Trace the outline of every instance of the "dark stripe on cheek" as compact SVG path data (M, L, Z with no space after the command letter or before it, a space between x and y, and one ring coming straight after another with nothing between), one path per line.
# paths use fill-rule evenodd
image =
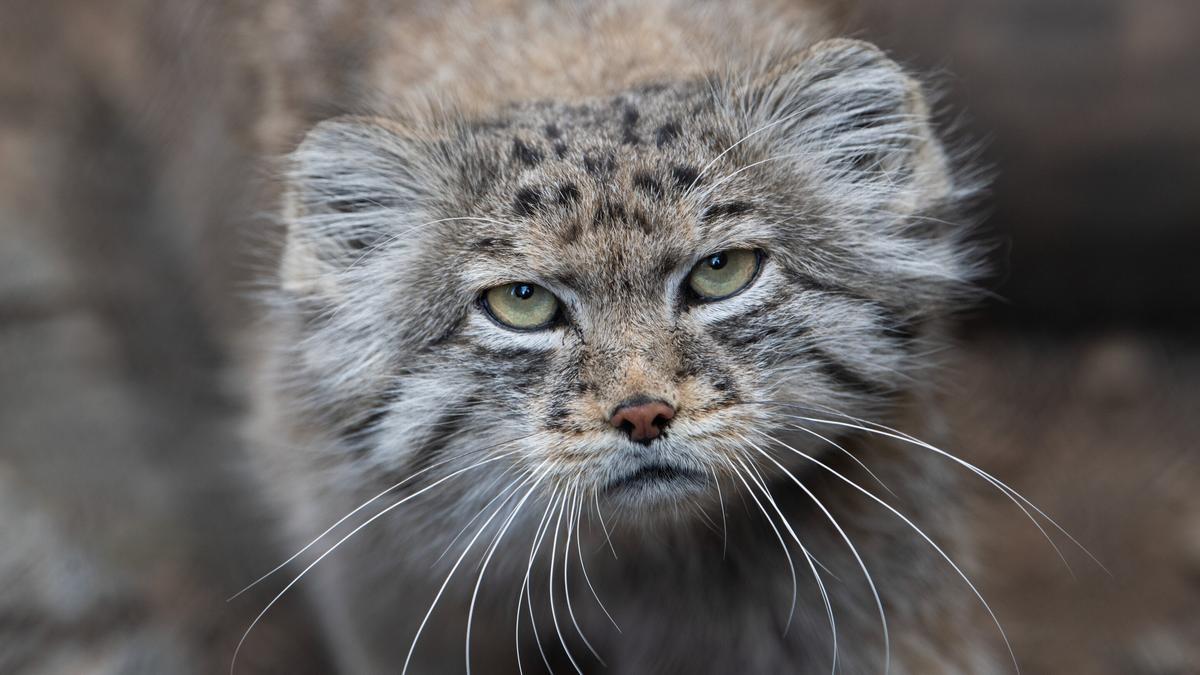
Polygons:
M364 443L371 434L376 431L391 412L390 406L399 398L399 391L393 389L385 392L371 400L369 405L359 417L340 430L339 436L344 440L358 444Z
M506 361L522 361L522 368L545 368L548 357L545 351L519 347L487 347L483 345L475 345L472 351L477 358Z
M857 394L870 397L884 397L894 393L892 389L880 383L871 382L820 348L815 347L810 350L810 354L814 357L817 368L824 376L834 382L837 386Z
M454 437L465 427L471 410L480 401L473 397L467 397L462 403L446 411L432 424L427 426L422 441L411 450L407 475L410 476L431 466L444 451Z

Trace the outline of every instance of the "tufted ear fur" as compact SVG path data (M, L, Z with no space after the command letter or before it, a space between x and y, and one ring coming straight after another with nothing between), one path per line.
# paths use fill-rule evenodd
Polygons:
M288 231L281 272L283 289L296 293L329 295L337 292L336 275L374 246L404 230L405 226L420 222L432 199L423 146L395 122L365 117L340 117L316 124L289 158L284 214Z
M921 202L939 198L950 189L944 155L931 130L928 107L919 84L875 46L858 40L833 39L821 42L768 70L751 89L748 105L752 120L762 126L773 155L785 156L793 165L834 185L852 183L863 196L874 195L872 207L911 212L922 208Z

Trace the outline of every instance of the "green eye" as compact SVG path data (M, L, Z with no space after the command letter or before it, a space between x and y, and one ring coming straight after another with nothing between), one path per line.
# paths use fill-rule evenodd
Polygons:
M523 330L532 330L544 328L550 325L558 315L559 301L554 295L542 287L528 283L518 282L495 287L486 291L483 296L483 304L491 316L498 322L511 328Z
M747 287L757 274L760 262L760 255L756 250L740 249L733 249L716 253L701 260L693 268L688 278L688 286L702 301L716 301L732 296Z

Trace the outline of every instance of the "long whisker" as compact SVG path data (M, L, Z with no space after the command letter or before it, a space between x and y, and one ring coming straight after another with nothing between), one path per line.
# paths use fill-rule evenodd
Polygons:
M553 626L561 646L569 661L579 675L583 675L582 670L579 666L566 642L558 622L555 600L554 586L559 534L568 498L570 494L568 488L564 488L557 512L556 521L551 539L550 566L548 576L548 596Z
M477 542L480 536L486 531L488 526L501 512L505 506L519 490L511 490L502 502L480 526L474 535L467 544L448 572L423 618L410 645L402 670L402 675L406 674L417 645L423 631L427 624L429 619L458 568Z
M815 436L840 451L847 456L866 472L871 478L885 490L894 497L898 497L894 491L885 483L863 462L856 456L840 444L831 439L812 430L797 424L791 423L787 427L797 430L803 431Z
M892 506L819 460L777 439L771 438L774 442L822 468L874 501L900 519L916 533L944 559L967 585L988 613L996 626L1003 640L1011 658L1015 670L1019 675L1020 669L1014 651L998 618L977 587L947 553L910 519Z
M516 610L515 635L515 644L517 649L519 670L523 674L523 667L520 657L520 643L519 639L521 612L523 601L528 598L531 629L535 642L544 664L549 672L553 670L550 665L540 640L533 611L533 606L529 583L533 565L552 516L552 509L555 505L558 494L557 487L548 498L546 509L535 532L527 565L527 569L521 585L518 589L518 602Z
M475 606L481 585L488 566L506 533L526 502L549 472L543 470L515 506L501 526L497 534L490 544L483 561L480 570L470 601L467 620L465 642L465 665L467 675L471 673L470 648L471 631Z
M785 527L804 555L816 582L826 610L831 632L832 662L831 673L836 673L839 652L837 627L831 600L824 583L814 563L814 559L803 544L769 493L764 482L760 482L761 476L756 480L751 474L751 479L769 500ZM731 466L737 476L770 523L770 518L744 477L737 469ZM793 612L796 598L795 578L793 573ZM745 468L746 464L739 458L734 458ZM783 545L783 539L776 528L777 536ZM790 616L788 625L790 628Z
M727 464L743 484L751 497L762 513L764 517L775 534L788 564L792 587L791 601L785 627L785 634L789 628L794 615L797 598L797 582L794 563L782 535L767 511L742 474L733 464ZM740 458L733 458L741 465Z
M415 472L406 478L392 485L366 501L342 517L290 557L230 597L226 601L232 601L283 569L343 523L363 509L421 475L439 467L468 455L500 448L512 443L527 439L536 434L530 434L481 449L468 451L439 461Z
M710 469L718 495L718 501L722 519L722 532L723 538L722 557L723 561L727 557L728 539L728 533L727 518L724 504L722 491L720 485L720 480L715 468Z
M790 415L796 419L817 423L855 429L891 438L929 450L958 464L990 484L1016 505L1034 524L1057 554L1070 572L1071 567L1060 549L1027 509L1032 509L1092 560L1098 567L1111 576L1111 572L1081 543L1045 512L1013 488L986 471L967 461L911 435L875 422L860 419L835 411L828 411L853 421L852 423L795 415ZM769 404L810 410L814 408L795 404L769 402Z
M872 577L864 561L848 535L822 502L790 471L756 444L746 439L747 443L783 472L790 479L807 495L822 512L837 531L851 552L863 573L875 601L880 619L885 648L885 675L890 672L890 637L885 612L882 601ZM755 433L770 440L775 440L765 433L752 429Z
M605 538L612 553L614 559L618 559L618 557L612 542L609 531L605 523L599 502L598 491L594 491L593 494L594 504L595 510L605 536Z
M358 526L331 546L293 578L266 606L255 618L243 634L235 648L231 661L230 674L233 675L239 653L250 633L272 607L297 583L311 570L346 541L376 520L403 504L449 480L471 470L513 455L516 451L511 451L492 456L467 467L455 471L427 486L393 503Z
M1020 502L1027 500L1008 485L976 466L910 435L887 428L883 430L868 428L861 425L870 424L877 426L883 426L864 420L855 419L855 425L829 420L790 415L796 419L838 426L844 426L892 438L928 449L951 459L964 467L999 491L1025 515L1052 548L1071 576L1075 578L1072 567L1059 547L1025 505ZM1055 522L1030 502L1029 505L1085 552L1106 572L1108 571L1092 554ZM815 432L800 425L793 425L798 429L814 435L819 435Z
M687 191L691 190L705 173L723 157L740 145L758 134L801 115L811 112L817 106L813 104L797 110L765 124L749 132L727 147L706 164L698 173L696 177L688 187Z
M598 605L617 631L621 634L621 629L601 600L588 574L582 550L581 538L578 533L579 519L579 515L576 516L577 528L576 545L577 555L585 581Z
M479 510L460 530L451 540L435 560L431 566L436 566L453 548L458 541L477 520L483 516L493 504L503 498L514 485L525 480L531 475L528 471L513 480L500 491Z
M563 558L563 583L565 600L570 619L582 641L595 658L607 668L607 665L584 634L574 614L570 595L569 574L570 551L572 534L578 542L579 536L578 526L579 520L579 515L582 509L582 498L580 487L576 484L571 497L571 515L568 519Z

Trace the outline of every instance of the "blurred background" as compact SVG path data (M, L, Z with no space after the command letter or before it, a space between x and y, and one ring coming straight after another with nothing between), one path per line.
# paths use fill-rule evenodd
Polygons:
M250 74L236 45L245 10L237 1L133 0L0 0L0 635L0 673L221 672L240 630L269 596L252 594L227 605L224 599L274 564L270 528L239 465L242 383L233 376L238 335L251 319L248 288L268 257L243 244L267 239L255 214L257 167L251 158L258 101L276 95ZM1112 577L1074 555L1074 579L1010 503L984 499L976 507L986 567L1004 571L984 583L1028 673L1198 673L1200 668L1200 266L1192 260L1200 254L1200 2L1185 0L865 0L846 18L847 31L882 44L906 65L933 77L952 133L973 144L996 178L986 204L985 238L997 242L991 299L965 317L961 349L944 386L959 453L1003 478L1055 517L1111 569ZM323 672L322 650L297 599L257 629L242 672ZM295 5L319 19L327 2L298 0ZM313 72L309 76L337 85L338 72ZM329 34L331 47L346 48L346 37Z

